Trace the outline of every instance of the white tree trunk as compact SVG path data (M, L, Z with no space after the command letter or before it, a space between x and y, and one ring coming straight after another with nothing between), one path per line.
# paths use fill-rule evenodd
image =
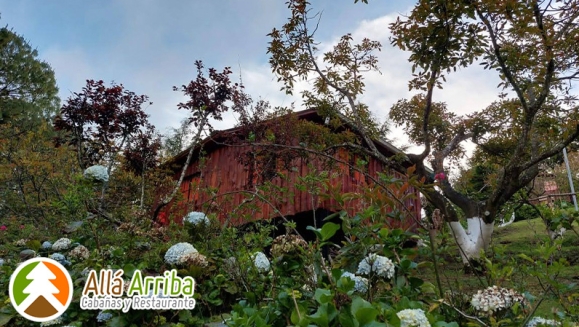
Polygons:
M457 243L459 247L459 251L464 264L468 264L470 259L479 259L481 251L486 251L489 247L494 227L494 223L485 223L482 218L478 217L467 218L467 230L458 222L449 222L449 226L451 229Z

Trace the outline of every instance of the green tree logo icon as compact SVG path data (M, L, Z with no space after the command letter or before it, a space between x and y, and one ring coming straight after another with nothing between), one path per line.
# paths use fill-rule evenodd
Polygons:
M45 322L55 319L65 312L71 302L73 291L72 280L67 270L58 262L48 258L33 258L22 263L12 274L9 287L10 299L16 311L26 319L37 322Z

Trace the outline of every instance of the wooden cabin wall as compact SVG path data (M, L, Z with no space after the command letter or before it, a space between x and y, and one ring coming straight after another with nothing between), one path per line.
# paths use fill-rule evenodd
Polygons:
M305 176L310 173L310 168L301 158L297 158L292 162L293 170L282 172L287 178L274 177L271 181L275 186L287 189L287 194L278 194L278 198L274 197L275 191L269 192L268 203L257 198L251 203L256 203L259 209L251 208L240 210L231 215L251 194L243 191L254 191L249 188L249 169L239 162L238 158L244 153L251 149L247 147L221 147L210 152L200 165L194 162L188 169L181 187L181 192L186 200L182 203L178 204L173 212L177 222L186 213L190 211L202 211L208 213L217 213L220 221L232 225L239 225L253 220L274 218L282 215L289 216L308 211L313 211L312 196L307 192L299 191L295 186L301 176ZM330 184L334 192L348 193L353 192L360 192L366 188L368 182L363 174L352 169L344 164L338 164L332 171L337 172L336 177L332 178ZM364 200L358 199L346 202L342 208L334 199L325 199L321 197L314 200L314 206L332 211L347 210L349 214L354 214L365 206ZM391 221L391 227L410 228L415 225L415 219L420 217L421 212L420 199L416 196L405 201L405 206L414 212L415 218L402 221ZM375 160L369 160L367 168L369 173L372 177L384 169L382 164ZM336 155L340 160L353 162L344 149ZM395 178L404 178L400 173L391 171ZM417 193L413 188L409 187L406 193ZM389 212L393 208L386 208L384 212Z

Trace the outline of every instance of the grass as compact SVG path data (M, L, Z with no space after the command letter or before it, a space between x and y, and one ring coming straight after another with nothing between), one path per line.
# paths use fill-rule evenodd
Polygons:
M533 265L519 257L523 254L536 260L540 258L539 253L542 248L550 244L548 235L544 224L540 218L535 219L516 222L508 226L496 229L492 243L492 248L488 256L492 258L495 272L501 272L492 277L490 273L476 275L465 273L463 265L458 254L458 249L450 237L442 235L439 239L441 254L439 269L444 291L460 292L469 296L479 290L491 285L496 285L528 292L543 299L535 314L546 317L553 315L553 309L561 309L561 304L558 298L551 292L545 292L545 283L530 275L523 265ZM552 273L551 277L563 283L568 284L579 281L579 236L572 231L566 231L560 247L555 247L552 258L555 262L562 258L565 265L556 275ZM435 284L435 277L433 267L421 270L420 277ZM421 260L430 261L430 257L420 257ZM553 271L552 265L548 271Z

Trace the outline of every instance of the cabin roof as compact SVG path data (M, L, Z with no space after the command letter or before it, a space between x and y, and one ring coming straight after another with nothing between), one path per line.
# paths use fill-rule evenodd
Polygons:
M242 128L239 127L235 127L229 129L217 131L210 136L201 141L199 148L203 148L208 153L224 145L219 142L226 139ZM316 108L312 108L292 113L297 116L298 119L306 120L323 124L325 118L319 115ZM374 140L374 143L379 150L385 155L389 155L404 154L404 152L390 143L384 140ZM170 160L167 164L173 164L182 161L187 157L190 147L188 147Z

